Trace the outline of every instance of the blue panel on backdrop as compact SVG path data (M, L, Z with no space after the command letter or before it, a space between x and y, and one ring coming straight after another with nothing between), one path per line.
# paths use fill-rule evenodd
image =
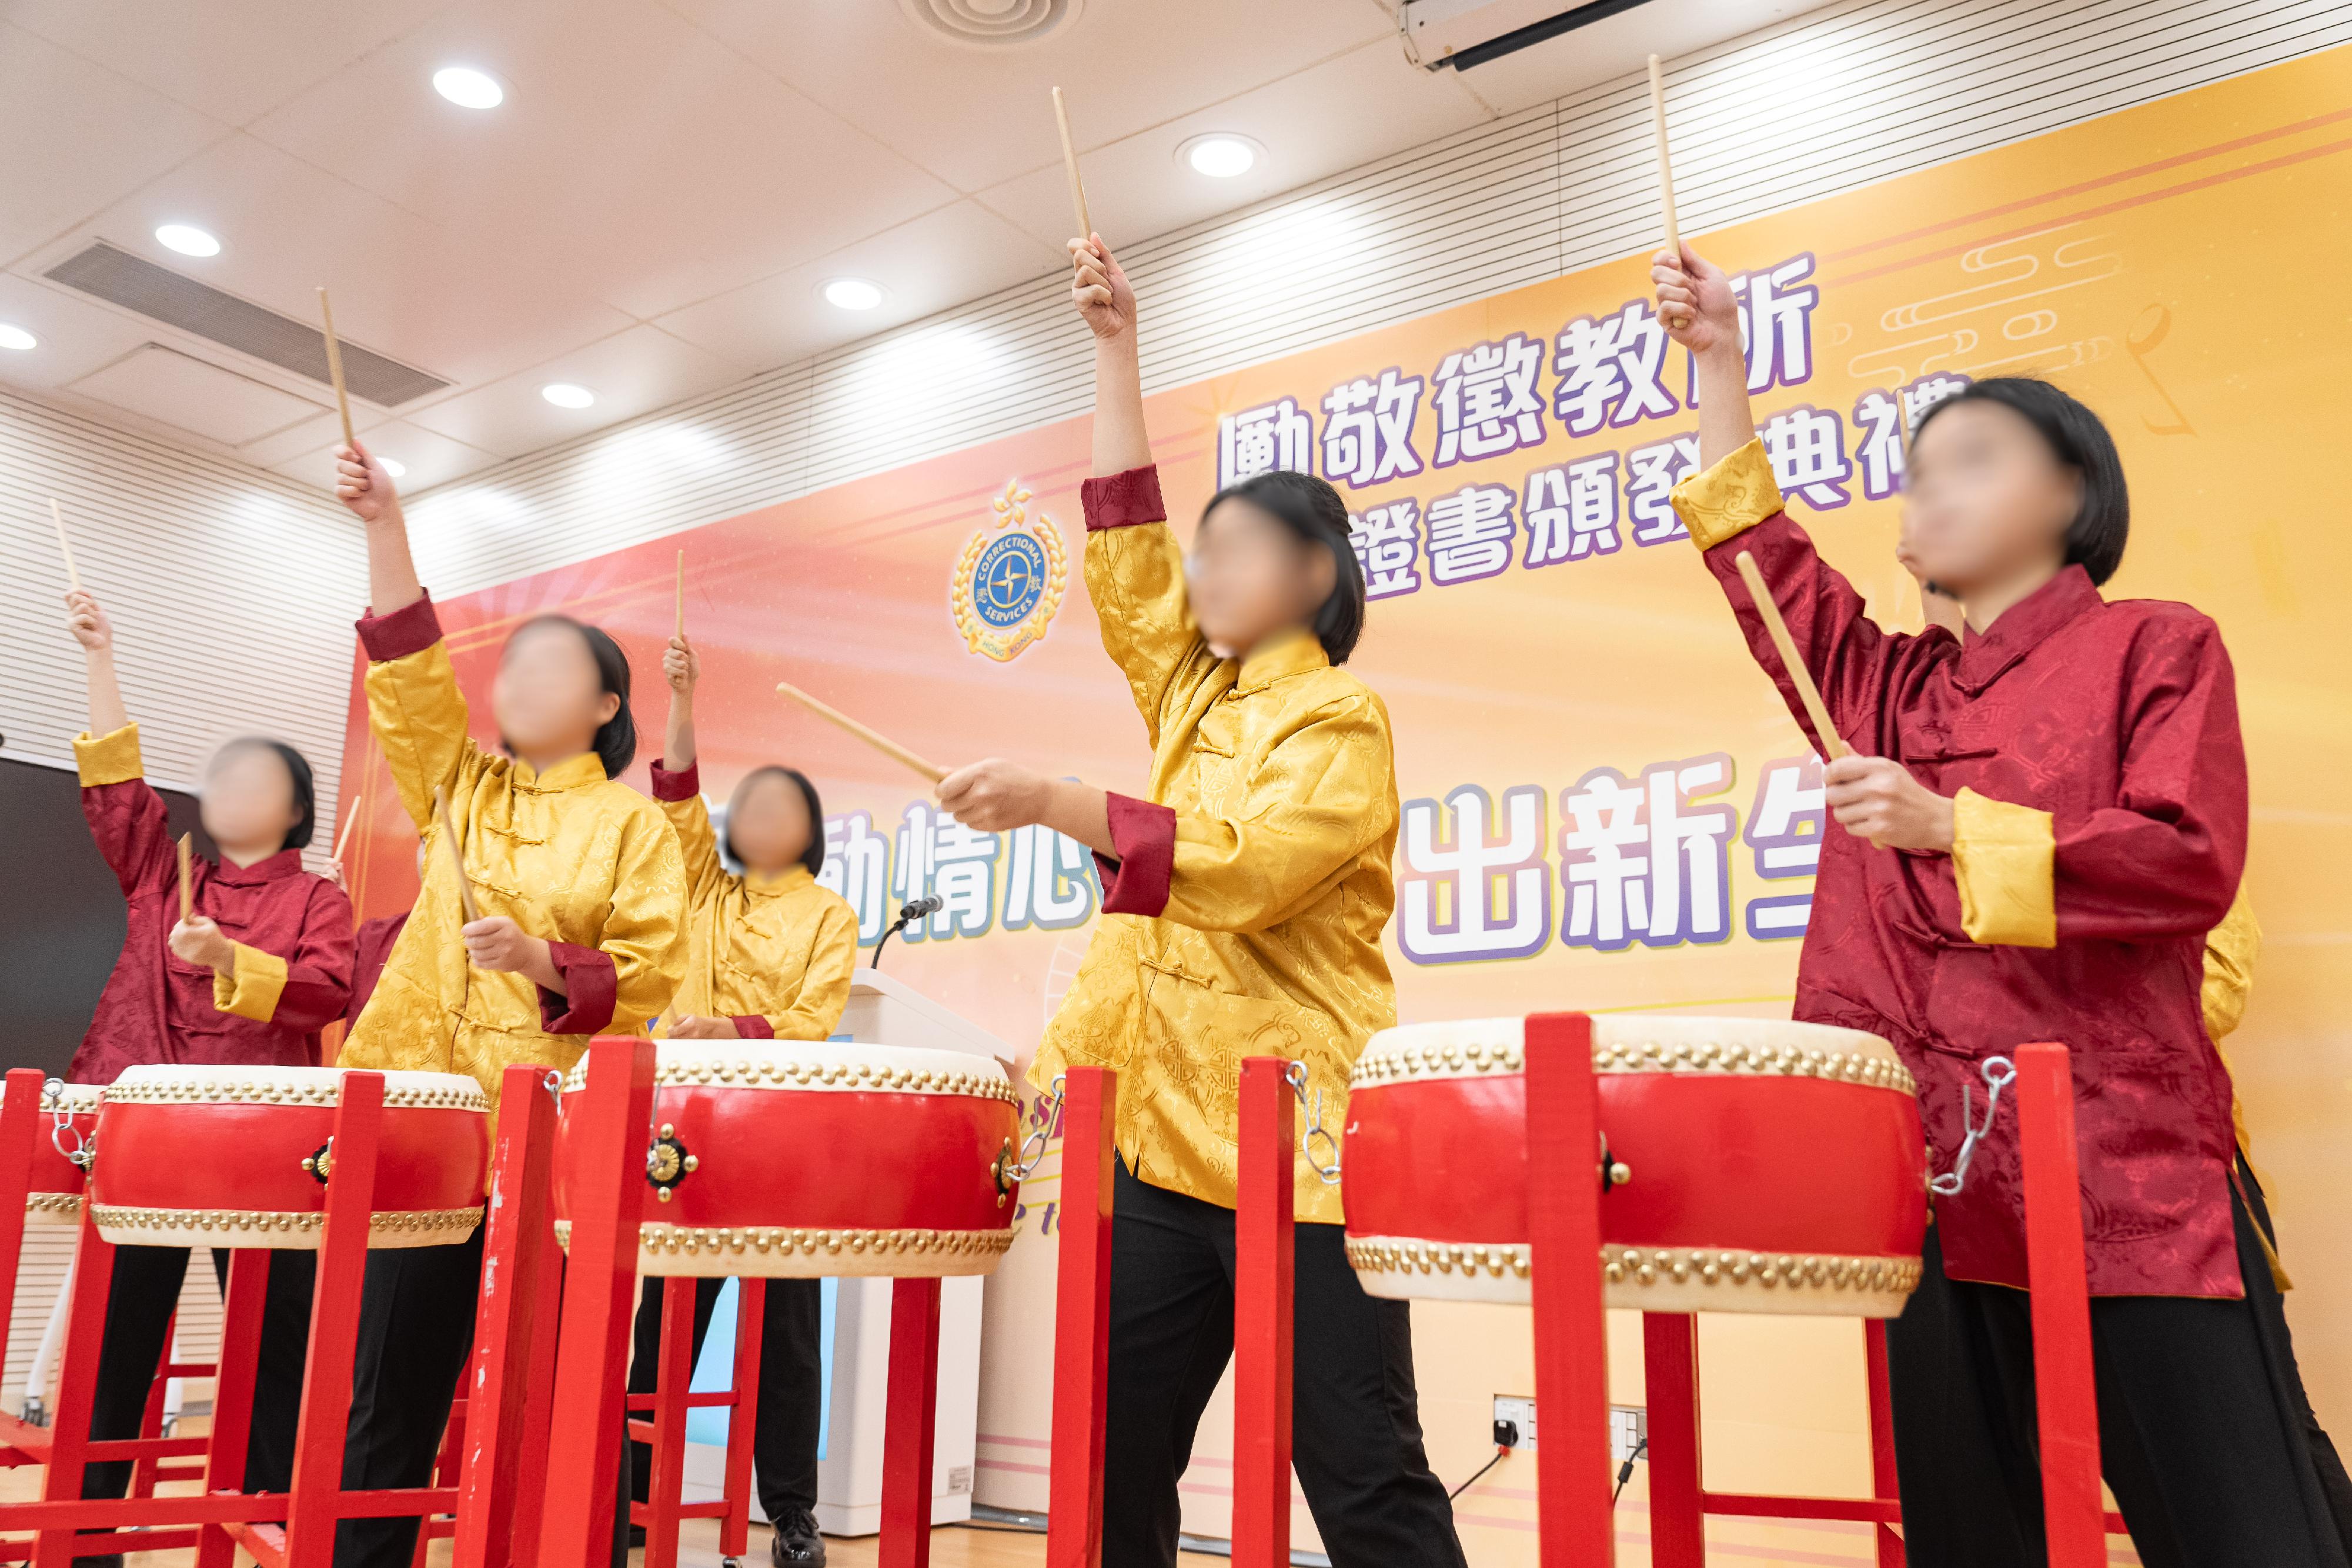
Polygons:
M722 1392L732 1386L739 1291L736 1280L726 1281L715 1303L703 1350L689 1385L691 1392ZM822 1280L820 1335L821 1390L818 1459L825 1458L829 1431L838 1281ZM727 1442L730 1412L724 1408L704 1407L689 1410L686 1430L688 1442L722 1446Z

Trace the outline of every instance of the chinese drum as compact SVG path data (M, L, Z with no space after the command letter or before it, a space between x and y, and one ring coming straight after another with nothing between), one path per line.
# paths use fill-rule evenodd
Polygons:
M1011 1243L1017 1200L1018 1099L998 1061L962 1053L861 1043L750 1040L662 1040L658 1046L654 1113L645 1156L638 1270L648 1275L798 1277L970 1275L990 1273ZM558 1231L569 1242L570 1125L558 1131ZM584 1085L585 1058L567 1080L567 1101Z
M1664 1312L1739 1312L1895 1317L1917 1282L1927 1216L1927 1155L1913 1081L1890 1044L1866 1032L1785 1021L1608 1014L1590 1019L1602 1150L1543 1149L1535 1157L1570 1163L1598 1186L1607 1305ZM1407 1026L1376 1034L1355 1066L1349 1104L1343 1176L1348 1250L1363 1285L1372 1295L1516 1302L1530 1301L1523 1019L1513 1018Z
M332 1140L344 1074L337 1069L156 1064L131 1066L104 1092L89 1190L93 1221L102 1239L119 1246L315 1249L321 1245L327 1186L335 1178ZM385 1071L370 1246L381 1249L464 1242L481 1220L489 1158L488 1105L479 1085L471 1077L424 1071Z
M86 1175L84 1164L75 1156L85 1155L95 1132L102 1088L93 1084L71 1084L50 1079L43 1086L39 1099L40 1114L26 1199L26 1223L79 1224L81 1218ZM0 1101L5 1101L5 1090L0 1087Z

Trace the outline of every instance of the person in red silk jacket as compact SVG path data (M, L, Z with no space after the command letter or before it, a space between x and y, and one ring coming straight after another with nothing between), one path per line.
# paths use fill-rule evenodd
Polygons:
M1916 1079L1928 1142L1943 1164L1960 1147L1969 1091L1982 1104L1981 1062L2032 1040L2060 1040L2072 1049L2105 1476L2149 1568L2345 1568L2306 1437L2255 1301L2274 1307L2276 1287L2233 1172L2231 1087L2200 1009L2203 944L2230 910L2245 861L2248 789L2231 664L2215 623L2182 603L2102 599L2128 535L2128 495L2112 438L2090 410L2046 383L2005 377L1975 382L1927 411L1912 442L1906 500L1906 541L1923 574L1962 602L1964 632L1884 633L1785 510L1752 419L1736 301L1725 274L1687 249L1654 258L1660 316L1695 360L1704 470L1676 488L1675 506L1801 726L1807 723L1734 565L1752 551L1851 755L1826 765L1824 803L1844 831L1826 835L1797 983L1797 1018L1864 1029L1890 1039ZM2044 1562L2016 1138L2005 1110L1954 1197L1937 1199L1918 1292L1887 1336L1907 1557L1918 1568Z
M315 1066L322 1027L344 1012L353 950L349 900L330 880L303 871L300 852L313 836L314 800L310 765L289 745L254 737L229 742L208 763L202 795L202 820L222 859L192 861L193 916L181 922L178 862L163 799L145 782L136 727L127 717L114 668L112 626L93 596L68 594L68 628L85 651L91 728L75 742L86 819L127 900L127 937L68 1072L74 1082L110 1083L128 1065L165 1062ZM187 1267L185 1248L117 1248L90 1433L95 1441L135 1437ZM311 1296L313 1254L278 1252L269 1270L247 1489L282 1490L289 1484ZM84 1497L121 1496L131 1466L113 1460L88 1467ZM215 1270L225 1282L227 1253L215 1251Z

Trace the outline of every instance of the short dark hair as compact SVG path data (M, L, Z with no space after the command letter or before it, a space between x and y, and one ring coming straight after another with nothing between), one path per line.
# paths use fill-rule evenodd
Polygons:
M810 841L801 858L801 864L814 876L822 873L826 857L824 811L816 788L801 770L780 765L765 765L746 774L738 783L730 795L729 816L730 831L722 843L727 857L740 865L745 862L737 852L731 837L734 801L739 800L754 781L765 778L781 778L795 785L803 796L810 821Z
M617 779L633 762L638 740L630 705L631 668L626 656L616 642L600 628L561 613L547 613L529 619L509 636L509 643L542 624L567 627L581 637L597 667L601 693L616 695L621 699L615 716L597 729L592 747L601 760L607 779Z
M1914 440L1943 410L1966 402L1995 402L2020 415L2040 434L2054 458L2081 476L2082 504L2065 534L2065 561L2082 566L2095 584L2105 584L2121 565L2129 530L2129 503L2126 483L2116 448L2105 425L2086 405L2048 382L2027 377L2000 377L1978 381L1932 404L1919 419Z
M242 737L224 744L215 755L214 764L236 750L266 750L276 754L287 769L296 820L281 841L281 851L308 848L315 832L315 789L313 771L306 758L291 745L265 737Z
M1332 555L1336 568L1334 588L1312 620L1312 629L1333 666L1346 664L1362 633L1368 597L1362 569L1352 546L1346 504L1328 482L1310 475L1288 470L1275 470L1230 485L1215 494L1202 511L1202 522L1226 499L1245 500L1278 521L1302 541L1323 546Z

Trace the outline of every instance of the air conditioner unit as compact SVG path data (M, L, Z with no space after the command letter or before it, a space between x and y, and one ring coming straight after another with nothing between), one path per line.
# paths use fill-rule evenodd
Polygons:
M1564 5L1561 0L1406 0L1399 20L1409 57L1425 69L1465 69L1635 7L1645 0L1583 0L1582 4Z

